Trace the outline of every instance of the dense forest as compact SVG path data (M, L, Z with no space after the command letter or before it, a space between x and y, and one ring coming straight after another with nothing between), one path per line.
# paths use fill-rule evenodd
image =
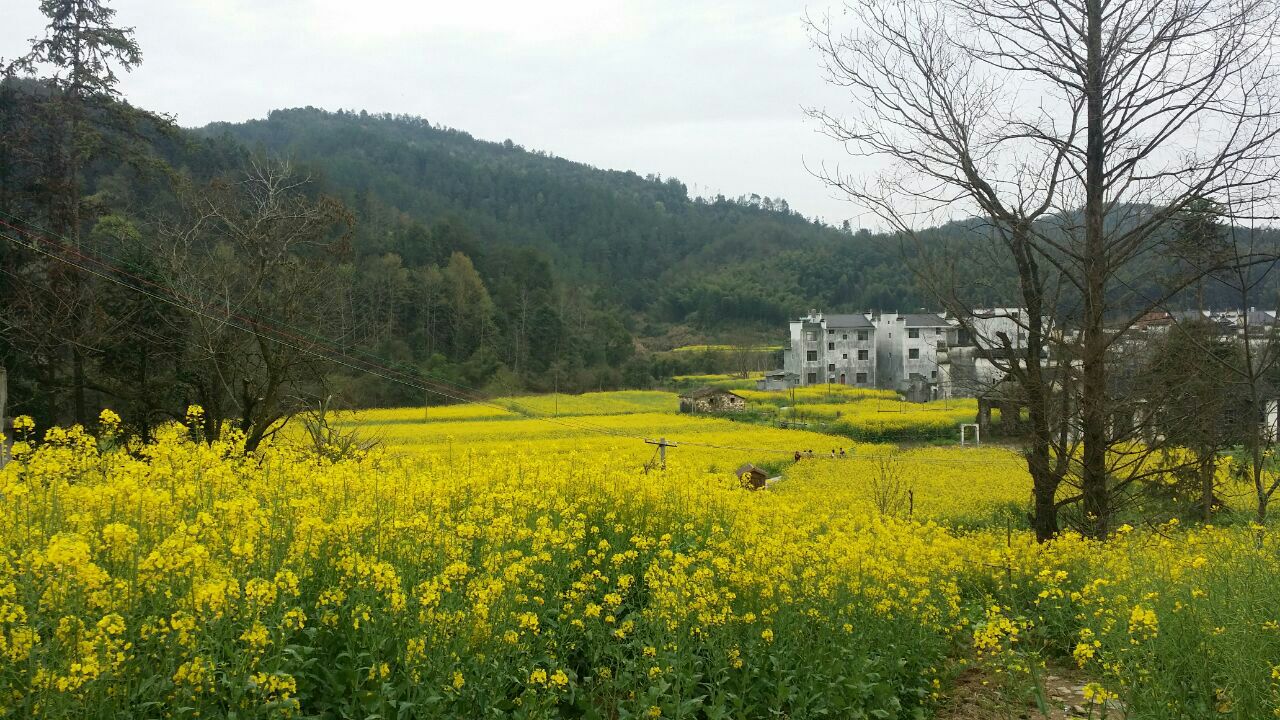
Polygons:
M476 140L464 132L433 126L423 118L309 109L273 111L267 119L238 124L217 123L198 131L202 136L240 143L253 150L292 158L320 171L323 186L343 199L363 221L358 246L364 254L396 253L407 266L433 260L454 247L470 254L485 277L492 276L483 257L507 247L523 247L547 259L557 276L583 280L601 291L599 301L627 311L629 324L642 335L660 335L664 324L690 324L713 337L747 323L775 325L809 303L829 307L864 307L920 304L909 277L903 277L898 243L891 238L829 227L793 212L785 200L765 197L691 198L684 184L673 178L641 177L631 172L606 171L523 148L509 140L499 143Z

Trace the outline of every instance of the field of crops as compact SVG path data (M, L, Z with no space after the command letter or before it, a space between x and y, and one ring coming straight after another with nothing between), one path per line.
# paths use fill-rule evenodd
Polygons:
M758 379L762 376L758 373L750 373L745 377L738 373L724 373L722 374L710 374L678 375L671 378L671 385L677 389L688 390L709 386L717 387L736 391L754 389Z
M382 446L339 462L315 458L290 435L252 457L239 453L234 435L208 445L178 424L149 446L116 442L110 415L96 433L21 428L24 436L0 477L0 708L11 717L336 717L701 718L922 717L935 713L960 673L974 673L1012 695L1037 687L1049 666L1073 666L1094 702L1111 697L1133 718L1264 718L1280 711L1280 547L1271 528L1157 526L1124 530L1105 544L1070 536L1040 546L1001 510L1025 505L1030 483L1018 455L1000 448L901 450L819 434L672 414L650 396L576 398L611 410L541 420L471 409L375 411L344 420ZM783 479L763 492L739 488L730 470L748 460L780 470ZM665 470L654 465L654 436L674 440ZM815 458L790 462L798 448L814 449Z
M721 344L704 344L702 345L686 345L673 348L671 352L701 353L714 352L724 353L735 352L760 352L767 353L784 350L782 345L766 345L744 346Z
M814 385L783 391L764 391L749 389L737 389L733 391L747 399L753 414L764 419L807 426L858 440L872 442L913 442L939 440L957 441L959 424L975 422L978 408L976 400L969 398L942 399L924 403L903 402L893 390L852 387L840 385ZM993 411L993 420L999 420L999 411Z

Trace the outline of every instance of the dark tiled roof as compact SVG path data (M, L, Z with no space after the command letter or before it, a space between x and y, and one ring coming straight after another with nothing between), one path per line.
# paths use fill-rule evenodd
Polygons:
M722 388L712 387L705 387L687 393L680 396L681 398L698 399L720 394L730 395L742 399L742 397Z
M871 328L875 326L862 314L833 314L825 316L826 323L828 328Z
M949 326L949 323L939 315L930 313L905 313L899 317L905 321L905 327L942 327Z

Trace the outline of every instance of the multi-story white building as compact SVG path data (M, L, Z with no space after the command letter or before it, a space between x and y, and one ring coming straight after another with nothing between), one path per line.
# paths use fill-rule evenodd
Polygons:
M1017 308L975 309L968 317L965 326L945 314L924 312L908 313L825 314L811 310L808 315L790 322L789 344L784 353L784 369L776 374L787 387L830 383L890 389L916 401L955 396L979 396L1005 377L999 359L1005 354L1006 338L1010 352L1026 349L1027 312Z
M784 371L797 377L800 385L833 384L867 387L877 386L876 327L866 314L840 314L826 315L811 310L809 315L790 322L789 346L784 353Z
M956 342L957 324L938 313L901 313L891 312L875 316L877 367L879 371L878 387L895 390L916 400L930 399L949 395L946 364L948 347Z

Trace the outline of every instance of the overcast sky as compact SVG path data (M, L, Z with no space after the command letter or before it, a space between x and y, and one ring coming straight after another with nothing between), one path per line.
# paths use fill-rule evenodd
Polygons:
M114 0L120 25L133 26L144 53L144 64L121 82L124 93L134 104L173 114L184 127L262 117L271 109L306 105L414 114L492 140L511 139L519 144L598 166L680 177L694 194L756 194L786 198L797 211L837 224L848 217L858 226L858 209L836 198L804 166L841 160L844 152L803 116L802 106L840 106L842 94L824 84L801 20L807 10L819 15L827 5L784 0L651 0L645 3L580 0L501 2L426 0ZM0 56L12 57L44 29L36 0L0 0Z

